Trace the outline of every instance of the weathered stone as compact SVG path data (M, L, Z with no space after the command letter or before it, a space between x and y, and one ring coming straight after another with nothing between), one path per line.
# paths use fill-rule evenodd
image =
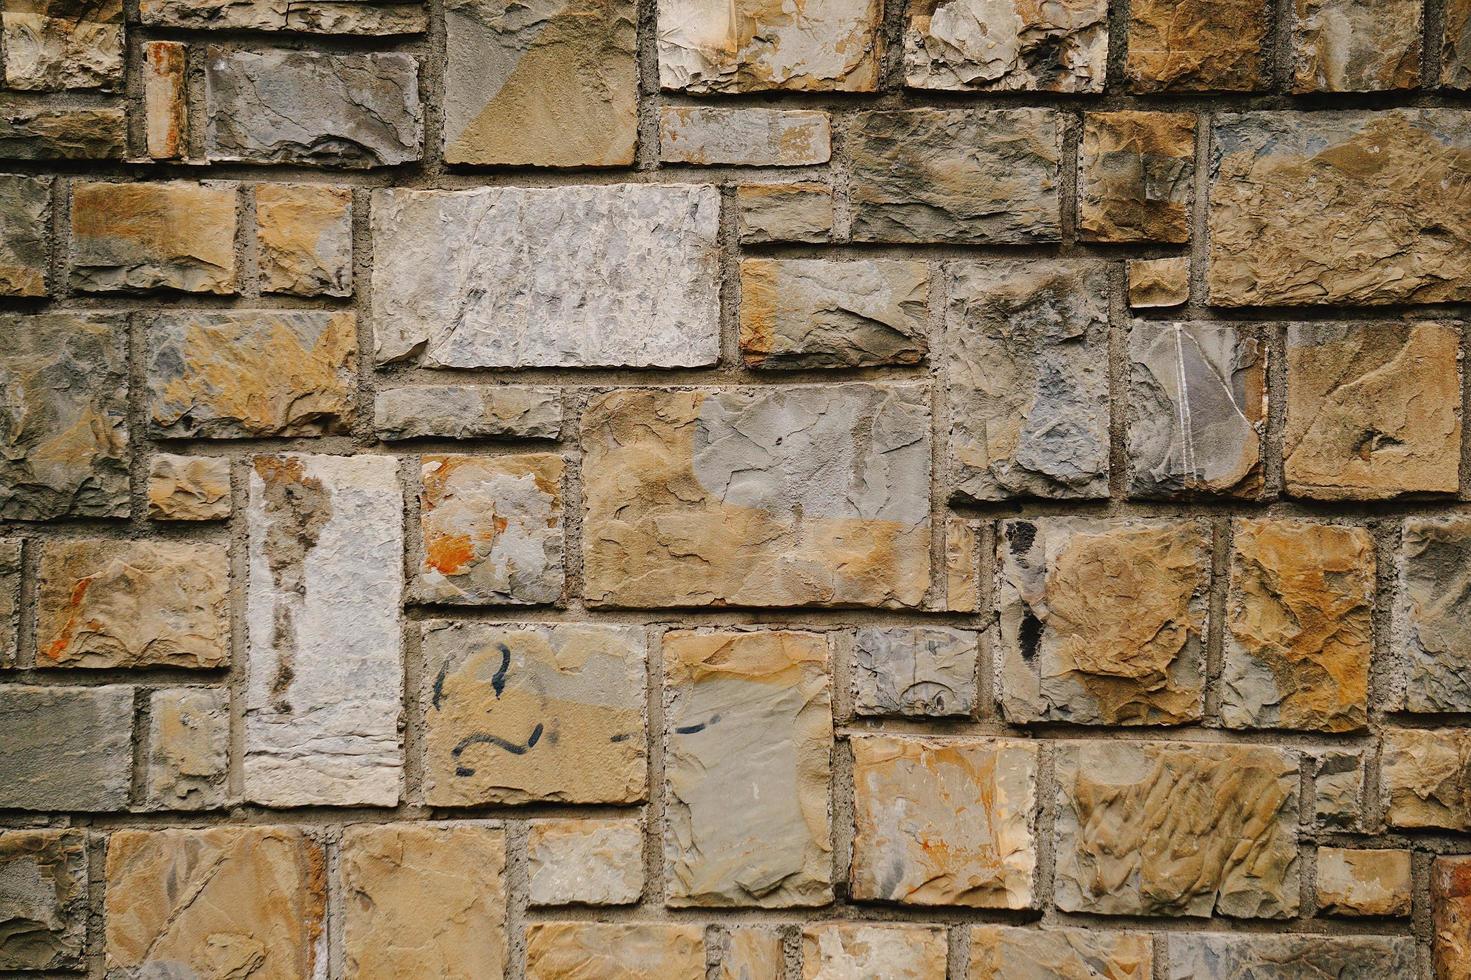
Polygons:
M225 544L199 541L116 541L101 539L65 539L48 541L42 549L38 590L37 665L100 668L166 666L196 668L222 667L229 662L228 557Z
M598 905L622 905L639 902L644 887L642 826L637 819L584 820L580 819L554 819L531 822L528 843L529 904L533 906L551 906L575 904Z
M1404 689L1397 706L1412 712L1471 712L1471 584L1467 574L1471 567L1471 520L1458 515L1438 518L1407 517L1399 550L1391 648L1400 656L1399 675Z
M930 426L926 392L918 386L849 384L684 391L627 388L596 398L583 414L584 592L589 603L626 606L753 605L852 605L916 607L928 589Z
M424 627L422 645L426 664L420 698L426 728L425 799L432 806L549 801L565 803L631 803L644 799L647 790L645 716L645 640L641 628L568 623L507 626L493 624L431 622Z
M1089 978L1113 980L1144 980L1154 975L1153 946L1149 935L1084 928L1041 929L996 925L979 925L970 929L971 949L966 980L1067 980Z
M372 278L375 333L379 361L399 360L424 348L426 364L435 368L601 366L693 367L715 364L719 355L719 193L710 186L625 184L547 188L486 188L459 192L392 189L374 192L372 207L374 266Z
M948 453L952 494L966 500L985 501L1020 496L1086 498L1107 496L1109 463L1108 294L1107 269L1101 264L1060 260L1029 260L953 265L945 321L945 380L951 416Z
M1163 323L1134 322L1129 331L1128 451L1130 496L1148 498L1164 498L1198 494L1216 494L1253 499L1263 492L1263 435L1267 406L1267 349L1249 328L1205 322Z
M0 295L20 297L41 297L47 294L46 282L49 253L52 177L46 176L0 175Z
M396 388L378 392L375 403L374 428L379 438L386 442L422 438L468 439L475 438L552 439L559 438L563 417L561 389L553 387L497 385L491 386L453 385L432 385Z
M727 934L727 944L722 955L718 980L771 980L783 976L784 956L782 936L774 928L742 925L731 927Z
M1187 243L1191 236L1191 202L1194 196L1195 116L1190 113L1123 111L1087 113L1081 147L1078 227L1081 239L1113 243L1146 242Z
M1471 977L1471 856L1436 857L1431 863L1430 880L1433 932L1432 952L1436 980L1466 980Z
M0 519L40 520L65 516L90 517L126 517L129 508L126 337L126 319L120 314L78 312L0 317L0 334L6 338L0 349L0 389L6 396L0 403Z
M918 363L927 355L927 297L930 279L924 262L870 260L774 259L752 258L741 261L740 344L744 360L749 367L776 369L834 368Z
M356 327L354 313L306 310L161 311L144 318L150 353L148 372L150 433L167 438L243 438L259 436L313 436L345 430L354 410Z
M980 610L981 598L978 565L979 543L979 522L953 517L946 518L945 531L945 572L943 610L951 612L975 613Z
M445 73L445 160L452 164L499 164L567 167L590 166L626 166L633 163L637 136L637 86L634 0L567 0L557 3L521 4L498 0L448 0L445 7L447 58Z
M663 651L666 735L665 857L668 863L667 904L674 906L742 906L781 907L822 905L832 900L829 780L833 737L826 639L819 634L782 631L750 632L673 632L666 634Z
M1292 34L1292 92L1352 92L1413 89L1419 85L1422 34L1423 6L1418 0L1294 0Z
M1234 917L1291 918L1299 911L1299 881L1297 839L1299 774L1295 753L1276 748L1196 742L1091 741L1059 743L1056 761L1058 789L1056 903L1062 910L1109 914L1209 916L1214 912ZM1219 977L1208 971L1193 976Z
M1289 327L1287 341L1287 418L1283 441L1283 469L1288 492L1297 496L1329 500L1384 499L1407 493L1455 493L1458 487L1461 434L1460 333L1454 325L1439 323L1352 323L1295 323Z
M1271 0L1133 0L1130 6L1125 75L1134 92L1181 91L1260 91L1268 85L1270 68L1266 41L1274 23Z
M250 977L259 980L288 980L325 976L327 955L325 857L321 845L293 829L270 827L218 827L209 829L123 830L109 835L106 866L106 975L129 980L153 977Z
M1136 309L1165 308L1181 306L1189 302L1190 288L1190 257L1183 256L1159 259L1127 260L1127 296L1130 307Z
M556 602L564 585L562 504L563 458L552 453L510 456L435 455L423 457L421 468L421 559L415 591L420 601L465 605L530 604Z
M701 0L659 0L657 31L660 86L665 89L682 89L695 94L748 92L775 89L810 91L871 92L879 82L881 4L876 0L833 0L796 7L744 0L715 8Z
M350 827L343 835L340 874L343 892L343 945L346 980L371 980L389 977L449 977L500 980L505 971L507 893L505 879L505 833L498 827L482 825L394 825Z
M152 691L149 700L150 727L145 774L145 795L148 808L163 810L199 810L216 808L224 804L228 772L229 714L229 692L222 688L179 688Z
M124 66L123 0L7 0L3 15L5 85L10 89L48 91L75 89L117 90L122 87Z
M1443 15L1441 46L1440 83L1443 87L1462 90L1471 89L1471 0L1447 0ZM1471 976L1471 965L1466 969Z
M1349 849L1320 846L1317 851L1317 905L1322 914L1348 916L1409 916L1412 907L1411 851L1399 849Z
M854 710L858 715L967 716L977 707L977 662L980 653L977 633L939 627L864 627L856 631L853 679Z
M120 160L125 156L127 144L127 127L125 111L120 105L91 108L47 107L0 98L0 159L29 160L73 159L80 160Z
M526 980L568 980L581 977L615 980L702 980L707 974L702 925L646 922L628 923L572 922L539 922L528 926L526 948Z
M806 926L802 931L802 980L851 980L858 977L881 977L885 980L945 980L948 953L945 931L937 926L827 922Z
M1037 847L1034 832L1038 748L1025 741L895 737L886 735L852 737L855 829L850 887L852 898L925 905L1020 909L1033 906Z
M986 244L1025 244L1060 241L1059 165L1061 158L1061 133L1058 113L1048 109L952 110L918 109L859 113L848 139L851 171L852 236L856 241L947 242Z
M74 687L6 685L0 686L0 807L27 810L113 811L127 809L133 757L131 745L134 688L126 686Z
M154 159L178 159L186 149L187 129L186 79L187 51L185 43L170 41L148 41L143 46L143 67L144 128L147 154Z
M87 835L79 830L0 830L0 970L78 970L83 968L88 910Z
M1117 725L1168 725L1200 720L1203 708L1204 658L1210 567L1211 532L1205 521L1063 518L1004 521L998 531L996 600L999 629L1001 706L1012 723L1043 721Z
M0 537L0 668L14 666L18 653L18 648L23 556L22 541L17 538Z
M421 33L427 29L427 5L420 0L389 0L379 3L368 0L140 0L142 23L152 26L196 30L204 29L235 30L292 31L325 34L354 34L374 36Z
M1238 520L1234 522L1220 710L1222 722L1229 728L1275 728L1333 732L1359 731L1366 725L1375 560L1373 540L1363 528L1278 519Z
M1309 766L1313 781L1312 824L1323 829L1356 832L1364 830L1366 776L1365 755L1359 751L1322 750L1304 755L1304 763Z
M237 184L226 181L134 183L80 181L73 184L71 206L72 231L71 276L73 287L86 291L134 291L164 288L190 292L228 294L236 292L235 251Z
M829 115L825 112L805 110L663 106L659 118L661 162L712 165L771 166L800 166L827 163L831 155Z
M775 242L826 242L831 235L833 227L833 198L831 189L825 184L813 182L797 182L782 184L754 184L738 186L736 193L739 237L743 243L752 244Z
M1331 977L1340 980L1372 980L1383 977L1418 977L1415 940L1407 936L1233 935L1226 933L1179 933L1170 934L1165 940L1170 969L1169 980L1270 980L1277 978Z
M1465 301L1471 294L1471 112L1448 109L1393 109L1376 111L1263 112L1216 115L1209 217L1210 253L1207 275L1211 303L1224 306L1427 303Z
M967 91L1002 91L1103 92L1108 49L1108 0L1063 0L1059 3L1041 4L1025 0L909 0L904 41L905 82L909 87Z
M247 629L249 638L244 729L244 788L247 799L269 806L326 805L395 805L399 799L403 758L399 728L403 685L400 615L403 582L402 497L394 458L368 455L349 457L294 455L256 456L249 476Z
M202 457L165 454L151 456L147 489L149 518L160 521L208 521L228 518L232 508L229 459L221 457Z
M417 59L405 53L331 54L280 49L253 52L212 46L206 50L205 69L206 122L205 144L208 160L220 162L286 163L363 168L394 165L420 159L423 139Z
M255 190L261 286L265 292L309 296L349 296L352 291L352 194L350 188L311 184L259 184Z
M1439 828L1457 831L1471 829L1471 734L1461 729L1391 729L1384 734L1381 762L1381 795L1387 823L1396 828Z

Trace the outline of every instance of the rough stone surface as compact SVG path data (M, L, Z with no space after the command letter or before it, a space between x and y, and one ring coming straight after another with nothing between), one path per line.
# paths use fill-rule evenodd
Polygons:
M1417 0L1294 0L1291 38L1292 56L1291 88L1295 92L1349 92L1412 89L1419 85L1424 6Z
M1088 262L1046 260L1027 262L958 263L951 267L945 322L944 380L951 414L948 455L952 494L963 499L986 501L1021 496L1088 498L1108 495L1109 425L1107 362L1109 283L1104 265Z
M551 188L485 188L463 192L388 190L373 194L373 307L378 358L395 361L423 349L427 365L437 367L617 366L690 367L714 364L719 355L718 192L709 186L626 184ZM444 235L445 227L461 228L464 234Z
M453 164L500 164L563 167L628 165L633 163L637 133L637 77L635 47L635 5L633 0L568 0L530 4L507 3L503 0L449 0L445 5L446 39L444 150L446 161Z
M224 688L175 688L152 691L149 697L149 748L145 771L145 795L148 808L162 810L204 810L222 806L226 801L229 745L229 694Z
M128 686L44 687L8 684L0 686L0 807L29 810L106 811L127 808L133 756L131 745L134 689Z
M124 109L120 106L77 108L55 105L42 107L32 103L0 98L0 159L20 160L120 160L126 155L127 127Z
M1049 518L1003 521L998 532L996 597L1000 654L998 673L1001 706L1009 722L1045 721L1117 725L1168 725L1200 720L1203 708L1205 639L1210 568L1211 531L1204 521Z
M261 184L256 188L256 210L261 286L265 292L307 296L346 296L351 294L352 233L350 188L319 185Z
M492 624L431 622L423 628L422 647L425 665L419 705L425 719L425 800L434 806L543 801L566 803L631 803L644 799L647 790L644 694L647 649L641 628L569 623L501 626Z
M702 980L706 975L703 927L697 924L639 923L601 923L577 921L569 922L539 922L528 926L526 949L526 980L567 980L582 977L616 980Z
M374 405L374 430L384 442L422 438L469 439L476 438L557 439L561 431L563 416L561 390L555 387L498 385L492 386L448 385L427 385L389 389L379 392Z
M1471 615L1471 520L1461 516L1412 517L1405 520L1397 561L1392 647L1401 658L1399 671L1404 687L1399 707L1412 712L1471 712Z
M1055 760L1057 784L1056 903L1063 911L1178 916L1209 916L1214 912L1238 918L1291 918L1299 909L1298 814L1298 763L1294 752L1265 746L1117 741L1060 743ZM1208 971L1193 976L1219 977Z
M560 597L564 582L562 505L563 459L554 453L507 456L433 455L421 459L421 558L415 592L421 601L462 605L529 604L553 602Z
M499 980L504 974L507 943L506 934L505 833L498 827L482 825L395 825L349 827L342 838L340 864L343 909L342 936L345 980L369 980L386 977L444 977Z
M403 758L399 728L403 679L399 617L403 585L402 496L394 458L378 456L339 457L289 454L255 457L249 479L246 623L249 637L244 734L244 788L247 799L270 806L324 805L395 805L399 799Z
M1322 750L1305 756L1304 763L1311 772L1314 793L1310 814L1312 823L1322 829L1358 832L1363 830L1366 799L1366 759L1361 751Z
M1041 4L1024 0L911 0L907 7L904 41L905 82L909 87L966 91L1001 91L1102 92L1104 87L1108 49L1108 0L1063 0L1059 3Z
M743 243L797 242L816 243L827 241L832 234L834 218L832 190L825 184L814 182L739 185L736 192L736 206L738 218L738 233Z
M1062 153L1060 119L1056 111L1045 109L962 110L916 109L859 113L848 134L851 175L852 236L857 241L1025 244L1057 241L1061 238L1059 168Z
M1194 197L1195 117L1189 113L1123 111L1086 114L1081 147L1078 227L1082 239L1111 243L1134 242L1187 243L1191 236L1191 203Z
M51 214L52 177L0 174L0 295L19 297L40 297L46 295Z
M1260 112L1215 116L1209 217L1210 255L1207 276L1211 303L1222 306L1427 303L1461 301L1471 298L1471 195L1460 190L1471 185L1471 112L1452 109L1395 109L1376 112Z
M210 46L205 57L205 146L208 159L215 162L286 163L364 168L397 165L421 158L423 131L418 86L418 61L411 55L395 52L364 54L329 54L281 49L249 51Z
M354 313L304 310L170 311L145 317L149 354L147 375L150 433L167 438L244 438L260 436L310 436L343 431L355 410L352 389L356 381L356 325Z
M1190 289L1190 259L1184 256L1159 259L1127 260L1127 298L1130 307L1136 309L1152 309L1182 306L1189 301Z
M848 384L683 391L626 388L594 399L583 415L584 595L592 604L628 606L751 605L852 605L916 607L928 588L930 420L923 389L906 385Z
M41 548L36 657L38 666L105 668L161 666L207 668L226 666L229 660L228 557L224 544L199 541L115 541L80 538L49 541Z
M123 0L9 0L0 18L3 22L5 86L11 89L41 91L80 89L118 90L122 85L124 69Z
M19 538L0 538L0 668L13 666L18 655L18 647L23 569L23 543Z
M1229 728L1276 728L1348 733L1366 725L1375 562L1373 541L1364 529L1280 519L1234 521L1220 710L1223 723Z
M1130 4L1125 75L1134 92L1185 91L1259 91L1268 85L1270 69L1268 34L1273 24L1271 0L1135 0Z
M1471 0L1447 0L1443 16L1441 47L1440 83L1443 87L1462 90L1471 89Z
M945 581L944 610L951 612L973 613L979 611L981 604L980 580L978 566L980 523L950 516L945 523Z
M73 185L71 207L72 224L71 279L74 287L89 292L149 290L159 288L218 294L233 294L237 288L234 251L237 184L225 181L141 183L82 182Z
M977 682L978 636L973 632L940 627L865 627L857 630L854 645L853 685L854 709L858 715L938 717L968 715L976 709L978 698Z
M807 926L802 931L802 980L847 980L858 977L882 977L886 980L943 980L946 976L947 947L944 929L929 926L832 922Z
M1471 975L1471 856L1436 857L1431 863L1430 882L1433 934L1433 962L1437 980L1464 980Z
M149 518L159 521L210 521L228 518L232 509L229 460L223 457L200 457L160 453L150 457L147 490Z
M1391 729L1385 731L1381 760L1380 786L1385 818L1389 826L1408 829L1439 828L1450 830L1471 830L1471 735L1462 729Z
M980 925L970 929L971 949L966 980L1090 980L1146 980L1154 975L1153 947L1148 934L1117 932L1087 928L1038 929L996 925Z
M925 263L866 260L836 262L819 259L777 259L749 258L741 262L740 345L746 365L756 368L836 368L918 363L927 354L929 272Z
M666 736L665 858L667 865L667 904L674 906L742 906L781 907L822 905L832 900L829 786L833 733L826 639L814 633L762 631L758 632L673 632L666 634L663 651Z
M1317 853L1317 906L1323 914L1345 916L1409 916L1412 905L1411 851L1399 849L1350 849L1319 846Z
M159 160L176 159L184 153L188 136L187 81L187 48L184 43L172 41L149 41L143 45L143 87L145 140L148 157Z
M750 108L737 109L706 107L663 106L659 118L661 162L708 165L781 166L817 165L828 162L831 154L831 133L828 113L815 111Z
M82 968L86 938L88 890L87 835L82 831L11 830L0 832L0 969L9 971L74 970Z
M1460 332L1454 325L1439 323L1354 323L1291 324L1287 339L1287 420L1283 440L1283 465L1287 491L1293 495L1327 500L1384 499L1407 493L1453 493L1458 489L1461 435Z
M121 830L109 836L106 864L106 965L109 977L136 978L175 976L219 977L248 976L262 980L284 980L325 975L327 954L325 857L322 846L295 829L272 827L218 827L209 829Z
M533 906L553 906L579 904L603 906L633 904L640 900L644 885L642 824L636 819L551 819L531 822L528 843L529 904Z
M1241 935L1210 933L1190 935L1176 932L1165 940L1170 967L1169 980L1265 980L1269 978L1330 977L1342 980L1373 980L1380 977L1417 977L1415 942L1402 936Z
M378 36L423 33L427 28L427 5L419 0L385 0L381 4L370 0L140 0L142 22L151 26L185 29L253 30Z
M1250 328L1204 322L1149 323L1137 322L1130 327L1128 347L1129 365L1128 432L1129 494L1138 498L1164 498L1203 494L1257 499L1263 492L1263 436L1267 407L1267 349Z
M783 940L781 934L772 928L760 926L736 926L728 929L728 944L722 958L718 980L771 980L782 975L784 960Z

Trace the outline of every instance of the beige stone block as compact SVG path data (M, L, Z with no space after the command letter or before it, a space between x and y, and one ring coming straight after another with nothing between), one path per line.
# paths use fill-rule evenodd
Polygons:
M1184 305L1189 301L1190 287L1190 258L1185 256L1158 259L1131 259L1126 262L1127 272L1127 295L1129 306L1134 309L1154 309L1175 307Z
M256 186L257 235L262 291L304 296L349 296L352 291L352 189L314 184L260 184Z
M1471 829L1471 733L1458 729L1413 729L1391 728L1384 733L1381 760L1380 790L1386 822L1392 827L1409 829L1436 828L1456 831Z
M982 925L971 927L971 950L965 980L1106 980L1147 980L1154 975L1153 943L1149 934L1120 932L1090 928L1043 928L994 925Z
M602 980L702 980L707 975L702 926L691 924L642 923L599 923L581 921L534 923L528 929L526 952L526 980L570 980L584 977Z
M805 166L827 163L831 155L831 128L828 113L820 111L714 107L662 106L659 114L660 162L705 165L769 166Z
M1345 916L1409 916L1412 905L1411 851L1401 849L1351 849L1320 846L1317 851L1317 871L1316 884L1318 908L1323 914Z
M1117 243L1137 242L1188 243L1191 237L1191 219L1194 188L1196 119L1192 113L1123 111L1086 114L1081 147L1078 227L1083 240Z
M528 854L529 900L530 906L589 905L623 905L637 903L642 896L644 884L642 823L637 819L547 819L530 823L527 846Z
M887 980L945 980L948 954L945 931L937 926L829 922L805 926L802 932L802 980L846 980L883 977Z
M829 185L815 182L740 185L736 192L739 237L743 243L794 242L818 243L828 241L833 229L833 195Z
M5 85L12 89L42 91L81 89L119 90L122 86L124 70L124 5L122 0L8 0L2 16L5 54Z
M1108 51L1108 0L1065 0L1053 3L1037 3L1024 0L913 0L907 6L904 46L905 83L912 88L966 91L1000 91L1103 92Z
M78 970L84 966L89 898L87 836L82 830L0 830L0 923L0 971Z
M159 453L150 458L147 490L149 518L158 521L212 521L228 518L232 509L229 459L222 457L202 457Z
M71 280L74 288L87 292L139 291L161 288L197 293L234 294L237 290L235 255L237 184L223 181L127 183L76 181L71 188Z
M1419 85L1423 22L1423 4L1418 0L1294 0L1291 36L1292 62L1291 87L1294 92L1353 92L1415 89Z
M226 801L229 746L229 691L223 688L176 688L151 691L149 698L149 729L145 776L145 794L148 809L193 811L221 807Z
M782 975L784 967L784 953L782 936L774 928L760 926L733 926L728 931L717 980L774 980Z
M1471 977L1471 856L1436 857L1432 862L1430 886L1433 931L1432 953L1436 980L1466 980Z

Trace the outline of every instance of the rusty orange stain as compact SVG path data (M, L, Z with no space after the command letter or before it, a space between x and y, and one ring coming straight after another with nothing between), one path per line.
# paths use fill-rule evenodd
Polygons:
M68 602L69 614L57 637L45 649L44 654L53 661L59 661L65 650L70 646L76 631L78 614L85 595L92 581L92 578L83 578L73 586Z
M426 564L445 575L459 574L474 558L474 549L470 535L438 535L425 541Z

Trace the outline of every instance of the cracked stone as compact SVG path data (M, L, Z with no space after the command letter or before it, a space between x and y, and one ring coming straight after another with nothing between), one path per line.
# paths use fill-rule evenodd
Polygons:
M1266 978L1332 977L1347 980L1370 980L1377 977L1410 977L1418 975L1415 940L1407 936L1244 935L1199 933L1170 933L1165 942L1170 965L1169 980L1260 980Z
M427 28L427 8L421 0L388 0L380 4L366 0L140 0L142 22L149 26L193 30L252 30L376 36L423 33Z
M381 390L375 399L374 428L379 438L386 442L421 438L465 439L478 438L526 439L557 439L561 431L563 416L561 389L552 387L518 386L498 384L493 386L459 385L429 385Z
M970 928L971 949L966 980L1069 980L1073 978L1096 978L1143 980L1154 975L1153 944L1148 934L1118 932L1088 928L1067 928L1043 929L996 925L979 925Z
M1433 935L1432 944L1432 961L1437 980L1466 980L1471 977L1471 857L1461 856L1435 857L1431 863L1430 884Z
M41 297L47 294L46 282L49 260L52 177L46 176L0 175L0 295L22 297Z
M1390 728L1384 734L1381 764L1381 795L1387 823L1394 828L1438 828L1458 831L1471 829L1471 733L1458 729L1404 729Z
M1125 76L1134 92L1187 91L1260 91L1269 84L1268 35L1274 23L1271 0L1135 0L1130 5Z
M1413 89L1419 87L1423 9L1419 0L1294 0L1291 38L1292 56L1291 91L1296 92L1358 92Z
M1108 0L1065 0L1041 5L1030 0L909 0L904 38L905 84L913 88L967 91L999 91L1102 92L1105 84L1108 43Z
M1411 851L1399 849L1354 849L1319 847L1317 851L1317 904L1321 913L1329 915L1402 917L1410 915L1412 903Z
M623 980L702 980L707 975L703 925L643 922L629 923L573 922L540 922L528 925L526 945L526 980L567 980L584 977Z
M352 291L352 193L350 188L319 185L260 184L256 188L257 233L262 291L303 296L349 296Z
M74 811L122 811L128 807L133 757L131 744L134 688L129 686L47 687L0 684L0 807L24 810Z
M1127 294L1129 306L1134 309L1168 308L1184 305L1189 301L1190 289L1190 257L1183 256L1159 259L1127 260Z
M858 715L936 717L968 715L976 709L978 697L976 675L979 652L978 636L975 632L937 627L862 627L855 633L853 682L854 710Z
M783 975L784 959L783 937L779 931L771 927L736 925L727 930L728 943L721 960L719 980L769 980Z
M1191 202L1194 196L1195 116L1190 113L1122 111L1086 113L1081 147L1078 230L1084 240L1117 243L1134 242L1189 243L1191 236Z
M232 509L230 481L230 461L223 457L199 457L159 453L150 458L147 489L149 518L158 521L210 521L228 518Z
M1366 763L1364 754L1359 751L1321 750L1304 754L1304 764L1310 766L1314 793L1311 814L1313 824L1319 828L1353 832L1363 832L1366 797Z
M0 668L10 667L14 665L19 652L18 642L19 636L23 546L20 538L0 537Z
M145 771L145 796L148 809L193 811L217 808L226 803L230 719L228 691L222 688L178 688L151 691L149 698L150 723Z
M5 86L12 89L50 92L75 89L99 89L112 92L122 88L124 68L124 13L122 0L8 0L0 19L3 24Z
M87 833L75 830L0 830L0 969L9 971L76 970L83 969L88 909Z
M642 825L638 819L554 819L533 821L530 825L528 843L529 904L534 907L580 904L601 906L635 904L642 898L644 883Z
M799 242L814 243L827 242L833 230L833 197L831 189L825 184L814 182L740 185L736 192L739 237L742 243Z
M831 155L829 114L821 111L671 106L663 106L659 112L660 162L708 165L768 166L801 166L827 163Z
M47 107L0 98L0 159L19 160L121 160L127 152L127 128L125 111L120 105L91 108Z
M184 43L171 41L150 41L143 44L143 67L144 127L147 153L150 158L163 160L180 158L187 149L187 48Z
M937 926L827 922L805 926L802 931L802 980L848 980L859 977L881 977L885 980L945 980L948 951L945 930Z
M228 181L136 183L78 181L73 185L71 206L72 224L71 280L74 287L89 292L140 291L162 288L197 293L234 294L237 290L235 255L237 184Z
M1471 712L1471 574L1471 520L1458 515L1439 518L1407 517L1399 550L1391 646L1400 656L1397 673L1404 683L1399 707L1415 713Z

